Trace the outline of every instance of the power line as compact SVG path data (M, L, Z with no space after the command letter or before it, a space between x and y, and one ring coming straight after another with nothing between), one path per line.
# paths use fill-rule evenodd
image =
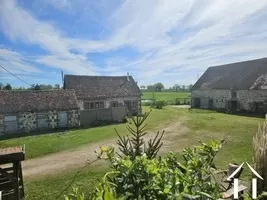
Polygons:
M0 67L15 77L25 83L29 85L29 86L33 86L32 85L20 78L5 68L1 65L0 66Z

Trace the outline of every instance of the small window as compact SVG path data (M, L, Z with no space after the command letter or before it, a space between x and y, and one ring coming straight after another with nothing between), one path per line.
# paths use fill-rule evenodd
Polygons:
M96 108L99 108L99 102L96 102L95 105Z
M104 108L104 102L100 102L100 108Z
M232 92L231 94L232 98L238 97L237 96L237 92L233 91Z
M90 104L88 102L84 102L84 109L90 109L90 106L89 108Z
M90 104L90 109L94 109L94 103L92 101Z

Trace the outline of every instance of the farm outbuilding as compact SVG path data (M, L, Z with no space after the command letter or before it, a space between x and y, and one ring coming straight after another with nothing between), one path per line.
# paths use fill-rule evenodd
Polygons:
M8 134L22 132L40 131L43 130L59 128L70 128L79 126L79 108L75 93L73 90L51 90L47 91L31 90L25 91L0 91L0 134Z
M262 58L253 60L211 67L208 68L191 89L191 107L196 108L212 109L225 110L234 112L243 111L248 112L267 113L267 58Z
M133 115L141 113L141 96L142 94L137 84L134 80L132 76L126 75L128 76L88 76L68 75L64 75L64 89L74 89L77 96L78 101L81 112L84 110L99 109L125 106L127 114Z

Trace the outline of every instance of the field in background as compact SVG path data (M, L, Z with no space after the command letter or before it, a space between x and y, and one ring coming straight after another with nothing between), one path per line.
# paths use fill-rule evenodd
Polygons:
M189 145L195 145L200 140L206 141L213 137L217 139L227 138L227 142L215 160L217 167L225 169L230 162L242 163L246 161L252 163L252 137L257 130L258 124L263 122L263 119L258 118L230 115L204 110L190 109L192 110L175 108L169 106L161 110L154 109L149 117L147 122L151 130L161 126L160 130L174 128L172 136L167 130L165 137L170 137L176 145L172 147L172 151L182 154L180 148ZM67 172L39 180L33 179L25 179L26 193L27 200L42 199L54 199L56 195L60 193L62 189L70 183L74 175L79 169ZM68 142L72 149L71 141L78 147L89 142L80 142L90 137L95 137L94 141L102 139L109 135L109 137L116 137L113 130L114 126L101 127L87 130L80 132L67 132L64 138L52 134L48 137L53 138L53 144L57 143L60 147L64 142ZM108 164L101 164L97 166L91 166L86 169L77 177L74 185L82 188L85 193L89 192L96 181L100 177L108 170ZM45 148L44 142L36 136L31 136L33 142L38 143L33 147L37 147L39 143ZM125 130L125 124L115 125L120 128L120 132ZM174 125L181 120L184 127L175 127ZM46 148L55 148L47 144L49 139L45 137ZM24 143L23 139L12 140L16 143ZM245 178L249 176L249 170L245 170L244 174ZM184 131L185 135L174 134L179 132ZM8 142L4 145L12 144L14 142ZM35 153L35 156L40 155L43 153ZM28 148L28 151L38 151ZM150 108L146 107L143 109L147 110ZM29 141L28 136L25 141Z
M186 101L190 101L191 97L189 92L166 92L162 91L164 92L154 92L154 98L157 100L164 100L169 104L175 104L175 100L178 99L182 104L185 98ZM142 95L142 100L153 99L153 92L142 92L143 96Z

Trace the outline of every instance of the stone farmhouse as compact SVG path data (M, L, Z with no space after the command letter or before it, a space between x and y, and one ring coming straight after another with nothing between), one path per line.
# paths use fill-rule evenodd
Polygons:
M83 110L105 108L124 106L126 107L127 114L134 115L141 112L141 96L142 94L137 84L132 77L127 74L127 76L87 76L65 75L64 78L64 89L74 89L77 97L80 109Z
M0 135L1 135L19 132L27 132L58 128L70 128L79 126L79 108L76 96L74 90L61 90L39 91L27 90L29 91L0 91Z
M235 112L242 111L248 112L267 113L267 58L262 58L253 60L211 67L208 68L191 89L191 106L194 108L201 108L223 110Z

